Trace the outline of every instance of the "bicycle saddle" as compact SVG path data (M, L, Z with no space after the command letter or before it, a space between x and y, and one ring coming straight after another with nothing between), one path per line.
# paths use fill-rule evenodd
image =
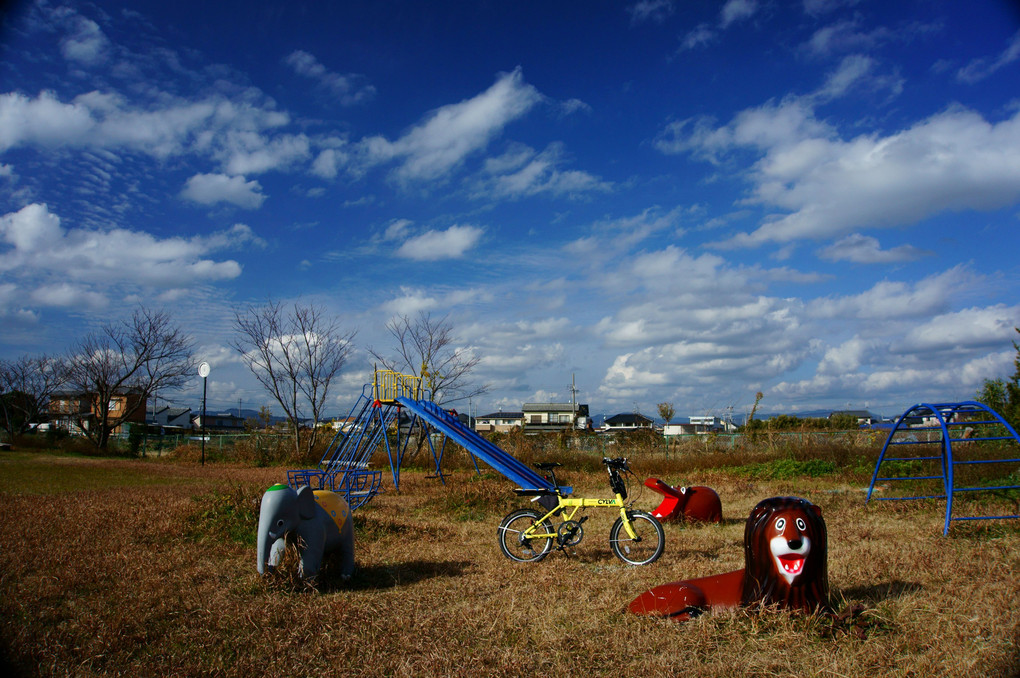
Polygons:
M554 468L562 466L562 464L557 462L543 462L541 463L535 463L534 466L541 470L550 470Z

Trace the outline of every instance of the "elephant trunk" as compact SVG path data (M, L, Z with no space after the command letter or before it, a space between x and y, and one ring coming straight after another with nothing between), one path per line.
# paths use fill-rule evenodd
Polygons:
M269 527L260 520L257 537L257 553L258 559L257 568L260 575L264 574L266 570L270 554L270 550L275 540L269 537Z
M294 492L284 485L273 485L263 496L260 507L260 515L257 533L257 555L258 559L257 568L260 575L278 565L285 544L283 540L286 534L287 522L282 517L286 512L286 501L289 495Z

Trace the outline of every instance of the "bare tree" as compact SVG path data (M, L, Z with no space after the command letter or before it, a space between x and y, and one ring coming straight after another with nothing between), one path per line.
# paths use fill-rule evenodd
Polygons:
M428 313L420 311L413 321L407 316L394 318L386 326L396 343L396 357L392 358L372 349L368 350L387 369L421 377L424 388L431 392L432 401L442 404L447 404L484 394L488 390L488 386L472 386L468 381L468 377L480 360L464 348L455 346L455 339L452 326L447 316L437 320Z
M176 326L168 312L138 308L129 320L107 324L85 336L72 347L66 361L68 386L77 390L86 406L74 414L78 426L99 450L105 450L113 430L132 417L156 391L169 391L182 388L193 378L195 367L192 339ZM111 406L116 402L122 404L115 409Z
M39 422L47 410L50 396L66 382L67 374L65 362L61 358L44 355L33 356L25 355L14 361L0 360L0 423L7 432L12 443L15 435L26 433L33 422Z
M657 407L659 416L663 418L667 426L669 426L671 419L675 417L676 411L672 402L667 401L658 404Z
M344 331L335 317L329 316L321 307L295 305L288 312L280 303L269 300L264 306L248 306L244 311L235 311L234 328L237 334L231 345L241 356L242 360L256 378L280 405L294 430L295 453L301 453L300 425L306 414L314 421L306 441L306 450L310 452L316 443L318 421L323 410L333 380L346 363L355 331Z

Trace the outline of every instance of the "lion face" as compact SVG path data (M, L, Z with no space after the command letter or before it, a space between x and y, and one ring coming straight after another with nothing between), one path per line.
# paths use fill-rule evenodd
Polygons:
M757 505L749 517L745 529L745 579L742 599L744 604L764 603L799 609L810 610L827 606L828 593L827 576L827 538L825 524L818 507L803 499L792 497L777 497L764 500Z
M769 548L777 574L781 576L791 585L804 571L804 567L811 550L811 544L806 517L800 509L785 511L773 518L767 529L772 536L769 539Z

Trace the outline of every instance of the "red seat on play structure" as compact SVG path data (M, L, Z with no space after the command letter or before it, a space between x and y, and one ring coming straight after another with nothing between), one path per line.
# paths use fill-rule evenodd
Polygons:
M705 522L722 522L721 501L717 493L711 488L703 486L695 486L674 488L657 478L649 478L644 481L645 486L662 495L664 499L657 509L652 512L654 516L662 520L691 520Z

